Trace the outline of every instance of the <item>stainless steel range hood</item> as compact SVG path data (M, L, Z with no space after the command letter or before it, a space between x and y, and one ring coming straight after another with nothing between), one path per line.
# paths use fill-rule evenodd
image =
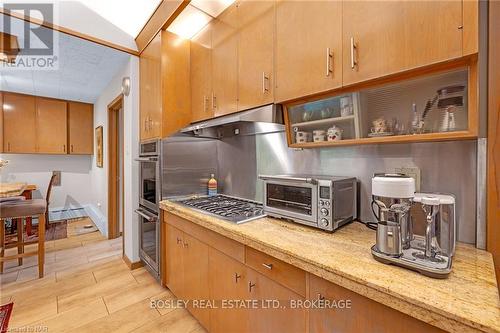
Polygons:
M190 126L183 128L180 132L184 134L202 137L221 139L221 138L236 135L254 135L264 133L283 131L284 127L283 115L281 105L271 104L265 106L220 117L192 124Z

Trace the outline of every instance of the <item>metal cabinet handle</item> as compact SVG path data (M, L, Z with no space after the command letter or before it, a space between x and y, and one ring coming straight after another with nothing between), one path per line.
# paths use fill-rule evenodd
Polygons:
M185 248L188 248L189 246L190 245L186 242L184 242L183 245Z
M357 64L357 61L355 59L355 52L357 48L355 44L354 39L353 37L350 38L351 56L351 69L354 69Z
M329 77L331 73L333 73L332 63L333 61L333 52L332 54L330 47L326 48L326 77Z
M147 123L148 125L147 116L144 120L144 131L147 132Z
M64 143L63 148L63 152L66 152L66 146Z
M234 273L235 279L235 283L238 283L238 281L241 277L241 275L237 273Z
M269 76L264 72L262 72L262 93L264 94L270 91L268 86L269 80Z
M182 243L182 239L178 237L177 237L176 241L177 239L177 244L181 244Z
M249 287L249 292L252 292L252 288L255 287L256 284L251 282L251 280L248 285Z
M270 264L263 263L262 266L270 270L272 270L273 266L274 265Z
M74 151L73 146L73 145L70 146L71 152L73 152Z
M318 293L317 296L318 300L322 301L326 299L325 298L321 293Z
M152 130L153 122L152 118L150 116L149 119L149 123L148 121L149 125L149 130Z
M7 145L8 147L8 151L12 150L11 149L10 147L10 143L9 141Z

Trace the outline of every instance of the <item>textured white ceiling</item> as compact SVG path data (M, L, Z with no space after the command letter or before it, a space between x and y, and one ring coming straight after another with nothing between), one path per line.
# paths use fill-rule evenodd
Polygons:
M16 92L93 103L112 79L129 60L130 55L107 47L61 33L56 32L58 36L58 54L59 68L55 70L0 70L0 90ZM15 35L22 36L22 34L14 31ZM0 24L1 31L4 24Z

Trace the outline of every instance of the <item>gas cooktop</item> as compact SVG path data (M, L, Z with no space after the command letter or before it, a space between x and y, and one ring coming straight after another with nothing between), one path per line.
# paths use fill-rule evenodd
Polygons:
M209 196L192 198L178 201L177 202L183 205L204 213L229 221L234 223L239 224L266 216L263 209L263 205L253 201L223 195Z

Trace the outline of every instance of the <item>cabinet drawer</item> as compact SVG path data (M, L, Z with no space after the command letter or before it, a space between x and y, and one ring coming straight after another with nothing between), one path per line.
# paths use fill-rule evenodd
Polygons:
M233 258L243 263L244 261L244 251L245 253L244 245L228 238L208 229L198 225L192 222L170 213L164 212L163 216L163 221L179 229L203 242L208 245Z
M306 292L306 272L298 268L266 254L246 246L245 259L245 263L257 271L277 282L291 289L304 297Z

